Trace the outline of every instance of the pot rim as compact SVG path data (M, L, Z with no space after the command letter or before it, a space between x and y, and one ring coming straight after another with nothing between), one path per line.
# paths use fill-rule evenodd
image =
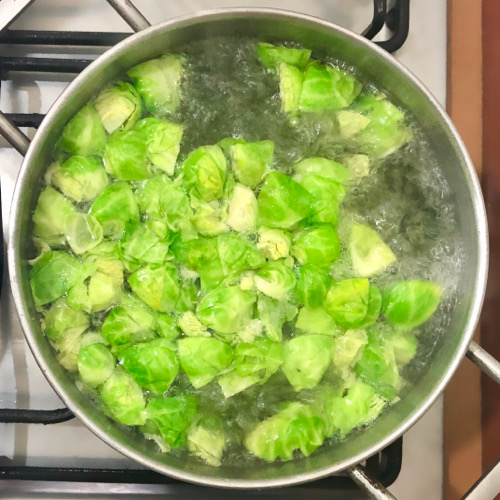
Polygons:
M179 28L212 20L235 17L243 18L248 15L280 17L285 22L293 19L317 25L350 38L376 53L414 84L436 108L444 124L450 131L464 160L470 182L470 192L475 209L475 220L479 230L477 235L479 252L478 272L472 288L477 290L470 307L461 340L446 371L440 377L432 390L418 407L392 431L373 445L339 463L287 477L268 479L248 479L218 478L180 470L157 462L144 456L131 447L117 442L104 429L99 427L77 406L52 373L50 365L46 363L31 332L28 319L24 310L20 282L17 271L15 238L20 224L19 209L11 210L8 246L8 266L14 300L25 338L40 368L55 391L70 409L92 432L109 445L128 457L156 471L179 480L207 486L241 489L258 488L272 488L296 485L325 477L355 465L384 448L404 433L419 420L439 396L464 357L478 321L484 297L487 277L488 241L486 214L478 178L468 153L451 120L440 104L424 85L406 67L385 51L372 42L349 30L317 17L282 9L266 8L234 8L230 7L200 11L161 22L132 35L108 50L94 61L73 80L61 94L47 113L34 138L23 161L14 192L12 206L18 208L23 184L29 182L28 167L40 146L53 119L71 95L98 67L106 65L117 53L125 52L148 36L174 28Z

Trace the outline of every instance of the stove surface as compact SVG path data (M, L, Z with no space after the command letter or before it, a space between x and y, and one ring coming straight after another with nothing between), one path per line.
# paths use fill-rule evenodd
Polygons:
M17 465L139 468L137 464L117 453L75 420L50 426L10 424L0 424L0 460L5 457ZM24 340L10 292L8 275L4 273L0 311L0 408L54 409L64 406L42 375ZM417 0L411 2L409 37L404 45L394 56L405 65L425 84L444 106L446 95L446 3L433 0ZM403 468L397 480L389 489L397 497L408 499L437 498L441 496L442 470L442 402L440 398L424 417L403 438ZM129 27L104 0L77 2L70 0L37 0L11 25L12 29L61 30L70 31L130 31ZM162 495L169 493L175 496L187 493L185 488L142 485L115 485L68 483L58 485L34 482L19 484L15 481L0 481L0 498L70 498L126 498L136 495ZM0 109L4 112L45 113L70 80L66 75L61 82L58 76L47 82L20 74L12 74L12 80L3 83L0 95ZM298 0L289 0L287 9L306 13L328 20L357 32L363 31L371 19L373 6L370 0L310 0L307 4ZM135 0L134 3L151 23L206 9L232 6L283 7L280 1L190 0L173 3L160 3L154 0ZM9 205L22 157L0 138L0 169L4 240L8 234ZM189 486L189 498L237 498L242 497L241 493L217 493ZM328 491L314 490L315 496L301 488L296 490L297 498L326 498ZM257 494L261 498L295 497L288 491ZM10 47L7 55L16 55L17 47ZM346 498L364 498L364 493L360 493ZM81 49L87 54L97 54L91 49ZM56 53L63 53L65 49L55 48Z

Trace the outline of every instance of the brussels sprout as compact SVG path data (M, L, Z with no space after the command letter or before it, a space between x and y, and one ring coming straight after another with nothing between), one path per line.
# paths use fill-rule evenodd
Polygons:
M362 154L347 154L342 157L343 162L349 170L350 178L355 180L369 175L371 162L369 156Z
M151 163L171 176L174 174L175 167L180 148L180 144L183 133L183 128L181 125L150 116L140 120L134 128L145 132L147 136L147 146L146 155Z
M304 72L302 88L299 103L299 109L305 111L315 111L319 110L344 108L350 105L360 91L362 86L353 76L335 67L314 62L308 66Z
M228 225L227 215L226 211L222 209L217 201L213 201L209 203L199 199L195 196L191 196L191 207L196 213L191 217L191 221L198 232L204 236L215 236L229 231L230 229Z
M403 281L390 285L383 290L383 300L382 311L387 320L396 325L407 328L413 328L423 323L428 320L437 308L441 298L441 287L437 284L431 281L419 280Z
M304 264L308 263L320 267L327 267L340 256L340 243L336 232L330 224L319 224L311 226L298 231L295 235L291 253L300 263Z
M106 144L106 134L98 113L92 104L88 104L77 112L65 126L57 145L64 151L71 154L76 155L88 156L93 155L100 155Z
M341 281L333 285L328 292L324 301L324 306L326 310L335 321L342 326L348 328L355 328L362 324L367 315L368 311L370 284L366 278L360 278L358 279L350 279Z
M232 348L223 342L213 338L201 337L188 337L182 338L177 341L178 353L180 363L189 380L195 389L202 387L208 383L219 373L230 364L233 356L233 352Z
M299 180L304 177L310 174L316 175L344 185L349 180L350 174L348 168L341 164L328 158L318 157L310 157L305 159L304 159L293 165L293 168L295 172L295 178Z
M220 466L222 457L226 444L226 439L223 427L222 421L214 415L200 415L196 422L188 429L187 440L187 446L189 453L202 459L210 465L215 466Z
M152 422L158 430L165 442L172 448L182 448L186 440L186 432L193 421L196 414L196 400L191 395L180 395L172 397L156 397L150 400L146 407L147 420Z
M122 241L121 247L123 252L123 258L135 264L163 264L167 259L169 252L169 247L168 243L160 241L160 238L146 224L141 224L128 234L127 233Z
M328 290L331 284L331 277L324 271L311 264L305 264L298 269L298 276L295 287L295 294L299 302L310 308L315 308L321 306Z
M149 308L146 304L130 295L125 295L121 301L121 305L113 308L104 319L101 329L102 335L108 343L114 346L127 346L153 338L157 320L155 312Z
M286 231L275 229L270 229L263 227L258 230L259 235L257 244L257 248L262 252L267 259L275 260L288 257L289 255L292 239L291 235Z
M141 99L134 87L127 82L117 82L116 84L101 91L96 98L94 105L98 113L102 123L108 134L112 134L116 130L120 128L125 130L131 127L140 118L142 110L142 104Z
M114 357L106 346L101 343L93 343L80 348L78 353L77 360L78 369L82 383L90 387L96 387L104 383L110 377L114 370L116 362Z
M183 221L192 215L189 205L189 200L183 189L175 184L166 176L157 176L144 182L137 192L137 197L141 213L142 213L153 219L165 221L171 230L176 231L182 228Z
M349 249L353 270L358 276L367 277L380 273L396 260L396 258L392 251L383 241L377 232L365 224L359 224L355 223L351 227L349 245Z
M159 267L146 266L139 269L129 276L127 280L133 292L147 304L151 307L161 312L169 312L174 310L180 294L179 283L179 279L175 269L163 266Z
M81 263L73 257L65 252L55 251L50 251L43 254L33 265L29 273L30 279L30 284L35 306L41 306L59 298L63 295L77 282L81 279L84 271Z
M99 392L103 404L103 408L110 417L118 422L128 425L142 425L145 421L145 402L141 388L123 368L117 366L109 377L100 388Z
M332 362L334 366L344 380L348 380L352 373L352 368L362 355L363 349L368 342L368 337L365 330L359 329L351 329L346 331L343 335L340 335L334 339L332 353Z
M257 289L266 295L275 299L282 300L288 297L289 294L293 289L295 285L295 278L292 270L283 263L283 261L274 261L269 262L259 269L254 277L254 282Z
M236 184L233 191L230 201L227 222L232 229L239 232L251 232L256 229L258 209L257 200L252 190L249 188L240 184Z
M347 139L367 127L371 120L367 117L360 113L354 111L348 110L341 110L336 114L337 118L339 127L340 135L342 139Z
M209 337L211 336L206 327L202 324L200 322L192 311L187 311L181 315L178 321L178 326L183 332L186 336L198 336Z
M326 435L330 436L336 433L342 437L355 428L371 421L381 412L388 402L377 394L372 387L359 381L355 381L347 390L345 396L334 396L325 404L325 420L327 424Z
M358 112L367 117L370 121L365 127L352 137L361 152L371 155L378 158L384 157L397 150L411 139L412 135L408 127L405 123L405 117L402 111L380 94L372 94L364 93L359 96L353 104L352 109L353 112ZM344 123L344 127L349 126Z
M260 337L263 333L263 324L260 318L255 318L248 323L245 327L237 332L239 339L244 342L251 343L257 338L255 337Z
M74 253L79 254L85 253L98 245L103 240L103 231L102 227L96 218L92 215L77 213L73 217L67 227L67 240Z
M266 175L264 183L261 188L258 198L258 204L260 224L271 228L276 228L287 229L306 217L310 214L313 201L312 196L301 185L285 174L274 171Z
M150 60L135 66L127 71L127 74L131 79L134 86L143 100L146 108L149 113L156 115L164 116L174 112L180 106L180 83L183 71L184 56L176 54L167 54L155 59Z
M84 312L72 308L68 304L65 298L60 298L51 305L50 309L45 313L44 320L45 325L43 330L45 335L53 341L55 341L64 336L66 330L73 328L82 328L82 331L86 330L89 325L89 321L87 316Z
M53 247L58 247L63 246L66 240L67 229L76 213L76 209L70 201L57 191L51 187L47 187L40 193L32 219L34 224L33 234L48 244Z
M358 327L364 327L368 326L372 324L376 321L380 314L382 302L382 296L379 289L375 286L370 284L369 289L367 309L367 313L365 317Z
M209 145L207 146L202 146L189 153L183 163L184 180L187 186L194 186L202 199L206 201L210 201L221 197L223 193L225 174L227 168L226 159L222 150L219 145Z
M271 298L265 295L259 295L257 305L258 315L262 322L267 337L272 340L281 341L282 337L282 328L285 321L292 321L298 311L296 307L287 301L279 301Z
M63 194L77 202L88 201L93 199L108 185L109 180L100 158L91 156L87 157L74 155L70 157L61 164L57 162L53 163L49 168L45 176L46 182L55 186L61 190Z
M109 175L119 180L142 180L151 177L151 164L147 155L148 147L148 136L145 130L139 130L134 128L129 130L119 130L111 135L106 145L103 158L105 168Z
M252 242L237 233L232 232L217 236L217 245L218 253L222 268L225 275L243 271L249 269L254 269L262 266L266 261Z
M312 196L314 200L312 207L311 213L307 220L313 222L328 223L337 226L338 218L339 205L342 201L345 195L345 187L341 184L316 174L303 174L305 175L295 176L295 178Z
M201 323L221 333L235 333L246 325L252 318L254 304L256 300L255 294L249 291L245 291L236 286L230 286L228 287L215 289L207 293L200 301L195 314Z
M139 219L139 212L137 202L134 194L129 184L125 182L114 182L104 189L96 198L93 202L89 213L94 216L101 224L103 228L104 236L113 239L120 239L124 231L128 226L137 224Z
M303 80L303 74L301 70L296 67L285 63L279 64L279 80L281 104L282 111L286 113L293 113L298 111Z
M306 388L312 388L320 381L331 361L332 338L324 335L302 335L291 339L284 344L284 361L282 369L288 380L296 391Z
M308 333L333 336L337 336L343 333L343 329L337 325L330 315L326 311L323 307L318 307L313 309L305 306L300 309L295 326L298 329Z
M396 330L387 330L382 332L381 338L384 351L387 349L391 349L394 353L395 360L399 368L403 367L413 359L417 350L417 340L415 336L407 332Z
M170 386L177 375L179 368L179 363L173 346L168 340L162 339L155 339L150 341L136 344L126 349L121 356L121 362L123 367L135 381L136 383L150 391L157 394L165 392Z
M245 437L244 445L250 453L267 461L273 461L279 458L286 460L292 459L294 451L299 449L306 457L324 442L325 424L323 419L311 406L296 402L287 404L281 411L269 418L257 424Z
M71 372L76 372L78 369L77 360L77 356L81 346L84 332L86 328L84 325L69 328L65 330L63 335L56 340L51 342L53 346L57 351L57 358L60 364L67 370Z
M246 186L254 187L260 183L267 169L270 168L273 158L274 146L273 142L267 140L256 142L241 142L233 144L229 147L229 153L231 162L231 166L236 175L237 179Z
M173 340L179 336L180 332L176 325L176 321L169 314L163 313L159 313L157 316L156 326L155 329L158 335L163 338L169 340Z
M301 69L305 67L309 60L312 51L308 49L299 48L278 46L264 42L259 42L257 45L257 56L260 61L269 68L278 68L282 62L294 66Z

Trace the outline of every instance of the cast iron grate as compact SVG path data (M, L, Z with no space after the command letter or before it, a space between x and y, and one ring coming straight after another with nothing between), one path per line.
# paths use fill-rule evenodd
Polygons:
M97 468L41 467L15 465L5 457L0 457L0 480L58 481L77 482L155 484L179 484L179 481L149 470ZM0 54L5 54L5 47L10 46L30 46L30 52L43 53L41 48L52 47L66 48L69 56L73 47L97 48L101 52L127 38L129 33L42 31L5 29L0 34ZM363 33L366 38L372 39L386 26L391 30L392 36L387 40L376 43L385 50L392 53L399 49L404 43L408 35L409 25L409 0L396 0L389 10L386 0L373 0L374 7L372 21ZM19 72L31 74L78 74L94 60L81 57L18 57L6 55L0 55L0 84L9 79L10 72ZM375 455L367 459L365 463L366 471L384 486L390 486L397 478L401 469L402 457L402 437ZM30 424L55 424L72 419L75 415L67 408L52 410L0 409L0 423ZM336 475L307 484L308 489L358 490L356 484L346 475ZM11 113L6 115L15 126L22 127L38 128L45 115L37 113ZM4 260L0 259L0 284Z

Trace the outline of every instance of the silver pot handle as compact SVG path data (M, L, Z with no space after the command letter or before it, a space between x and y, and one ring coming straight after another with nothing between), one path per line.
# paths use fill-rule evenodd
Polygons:
M500 362L498 361L485 350L479 346L476 342L472 341L469 345L466 355L472 362L478 366L481 370L495 381L495 382L500 383Z
M396 498L380 483L369 476L361 466L354 466L347 469L347 473L352 480L369 494L374 500L396 500Z
M28 150L31 141L20 129L13 125L0 110L0 135L4 137L21 155L25 156Z
M128 0L107 0L108 2L118 13L132 28L136 32L141 31L151 26L149 22L135 6Z

